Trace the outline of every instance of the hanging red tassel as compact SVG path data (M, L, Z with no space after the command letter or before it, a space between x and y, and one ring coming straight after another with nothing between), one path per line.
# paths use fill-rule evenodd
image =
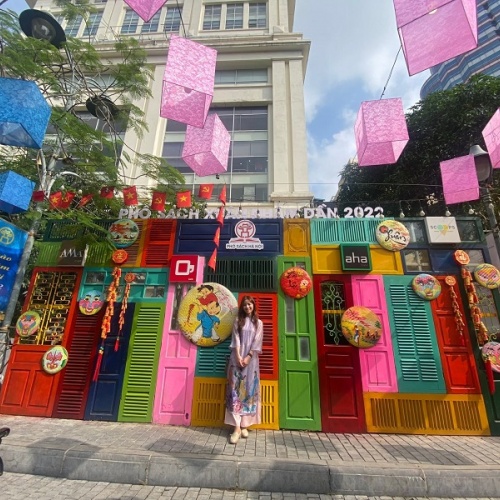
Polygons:
M488 359L489 360L485 360L485 364L486 372L488 383L489 391L491 395L495 394L495 384L493 372L490 360Z
M104 340L102 340L100 348L99 346L98 356L96 362L95 370L94 372L93 379L92 379L95 383L98 379L99 375L102 361L104 352Z

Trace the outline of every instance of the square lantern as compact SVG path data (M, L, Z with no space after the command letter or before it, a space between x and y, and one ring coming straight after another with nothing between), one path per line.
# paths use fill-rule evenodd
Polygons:
M413 75L466 52L477 47L478 40L477 27L477 11L476 0L394 0L394 4L398 31L409 74Z
M482 133L490 159L493 168L500 168L500 108L494 114L483 130Z
M7 171L0 174L0 210L9 214L16 214L26 211L29 207L35 185L31 180L12 171Z
M186 164L200 177L222 173L227 170L230 142L230 135L219 117L216 113L212 113L207 116L204 128L199 128L188 125L186 132L184 145L182 153L182 157Z
M40 149L42 145L51 114L51 109L35 82L10 78L0 78L0 144L11 146L35 148Z
M172 34L170 41L166 67L163 79L163 88L160 115L165 118L188 124L197 127L203 127L213 98L217 51L198 43Z
M400 98L362 102L355 124L355 132L358 161L359 166L366 166L396 163L409 139L402 101Z
M149 22L154 15L163 7L167 0L124 0L126 4L128 4L145 22Z
M479 199L479 184L473 154L460 157L454 158L440 163L441 174L443 187L443 192L446 204L451 204L465 202Z

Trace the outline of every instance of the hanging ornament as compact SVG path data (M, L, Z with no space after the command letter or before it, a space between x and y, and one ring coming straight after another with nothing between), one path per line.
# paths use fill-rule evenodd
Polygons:
M434 300L440 295L441 291L441 285L439 281L433 276L429 274L419 274L413 279L412 283L412 287L415 293L420 297L427 300Z
M475 200L479 199L479 185L474 156L472 155L467 155L440 162L440 166L444 197L447 205Z
M455 287L457 283L456 277L452 276L446 276L445 281L449 288L449 292L451 299L457 333L458 332L462 338L462 345L466 345L465 344L463 337L465 327L465 323L463 317L459 304L457 295L455 291Z
M122 249L117 249L119 250L114 251L112 255L112 260L115 264L120 265L126 262L128 258L128 253L126 250Z
M45 372L50 374L54 374L59 372L66 366L68 359L68 352L63 346L57 345L45 352L42 358L42 367Z
M387 220L379 224L376 229L376 238L378 242L384 249L395 252L403 249L410 243L410 235L408 230L405 225L398 221L394 220Z
M490 264L479 264L474 270L474 276L476 280L480 285L485 287L489 289L497 289L500 285L500 271L494 266Z
M348 342L356 347L365 348L370 348L377 344L382 334L382 325L377 314L370 309L362 306L354 306L347 309L342 316L341 323L342 333Z
M454 253L454 258L457 263L462 266L468 265L470 262L470 258L468 254L465 251L461 250L456 250Z
M299 267L292 267L283 272L280 278L280 286L285 294L296 299L300 299L306 296L310 291L312 287L312 280L308 273L303 269Z
M126 284L123 296L122 302L119 319L119 328L115 343L114 350L118 351L119 347L120 337L122 334L122 330L124 325L125 319L125 315L128 305L128 300L130 292L131 285L135 279L135 273L126 273L124 279Z
M494 169L500 168L500 109L497 109L488 123L483 130L482 133L488 153L491 164Z

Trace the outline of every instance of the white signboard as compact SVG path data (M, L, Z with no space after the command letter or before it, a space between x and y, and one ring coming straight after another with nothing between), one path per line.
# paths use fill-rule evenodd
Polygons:
M441 244L460 243L461 241L455 217L426 217L425 220L428 237L430 243Z

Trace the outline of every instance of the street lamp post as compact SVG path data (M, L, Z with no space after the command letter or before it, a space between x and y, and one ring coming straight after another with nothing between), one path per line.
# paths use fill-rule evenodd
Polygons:
M469 154L474 156L474 160L478 179L480 187L480 197L485 206L487 216L494 239L496 250L500 259L500 232L493 202L491 195L490 188L492 182L493 170L488 153L482 149L479 145L475 145L470 148Z

